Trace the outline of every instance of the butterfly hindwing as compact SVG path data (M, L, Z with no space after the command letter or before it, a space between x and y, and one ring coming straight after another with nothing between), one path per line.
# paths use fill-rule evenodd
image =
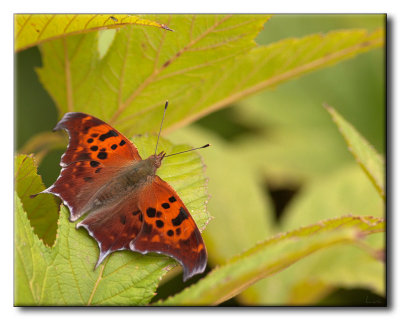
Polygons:
M141 230L136 238L131 242L130 247L132 251L137 251L144 254L148 252L156 252L170 256L177 260L182 264L184 271L184 281L195 274L203 272L206 266L207 260L207 254L205 246L199 230L185 205L170 185L157 176L150 185L145 186L139 197L139 209L143 214L144 220Z
M83 220L77 224L77 228L84 227L97 242L100 250L98 261L96 267L100 264L107 255L115 251L122 250L129 250L129 244L137 235L142 227L143 215L137 206L137 199L133 197L122 202L110 207L103 208L89 215Z

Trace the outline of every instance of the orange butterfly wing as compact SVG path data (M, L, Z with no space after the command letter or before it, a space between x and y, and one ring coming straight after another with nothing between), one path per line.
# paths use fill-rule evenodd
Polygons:
M70 210L70 220L75 221L85 213L85 206L89 200L100 187L125 166L132 164L132 162L142 160L136 148L129 140L116 130L101 120L87 114L74 112L70 112L65 114L53 130L65 129L69 135L69 144L66 151L62 156L60 164L62 168L60 175L55 183L41 193L51 193L60 197L64 203Z
M184 271L184 281L195 274L202 273L205 269L207 262L207 252L199 230L189 212L180 198L170 185L157 176L156 176L153 182L145 186L139 196L139 201L138 205L139 209L143 214L144 220L142 228L138 235L130 244L130 249L144 254L148 252L156 252L170 256L177 260L182 264Z

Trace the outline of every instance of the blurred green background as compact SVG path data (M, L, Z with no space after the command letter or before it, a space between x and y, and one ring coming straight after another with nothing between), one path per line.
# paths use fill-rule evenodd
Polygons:
M265 236L274 234L285 217L285 211L302 191L312 182L354 163L354 159L348 151L343 139L322 104L326 103L334 107L383 155L386 151L386 126L385 49L381 47L330 67L311 73L300 78L242 100L229 107L213 113L184 128L167 135L174 143L185 142L196 146L201 141L212 144L214 149L202 151L210 180L209 190L212 197L209 207L211 215L218 218L218 208L222 208L218 197L225 178L216 166L223 161L236 165L236 171L230 174L247 173L242 183L254 180L259 188L248 197L258 197L254 202L264 202L265 212L258 212L264 216L268 231ZM17 151L35 134L51 130L61 116L57 112L53 102L38 80L34 69L42 65L39 49L35 47L16 54L15 112L15 147ZM282 39L342 29L361 28L371 31L386 25L386 15L274 15L256 39L257 44L268 44ZM366 288L345 288L337 287L315 301L314 305L365 305L367 298L383 302L385 298ZM53 183L59 174L59 160L64 149L51 151L43 160L38 169L47 187ZM167 279L160 287L158 299L180 291L183 287L180 274ZM214 228L218 228L218 220L210 222L205 234L206 243L212 245ZM241 305L243 300L234 297L223 305ZM211 254L209 269L221 262ZM229 188L229 183L225 183L225 188ZM252 231L243 229L242 233Z

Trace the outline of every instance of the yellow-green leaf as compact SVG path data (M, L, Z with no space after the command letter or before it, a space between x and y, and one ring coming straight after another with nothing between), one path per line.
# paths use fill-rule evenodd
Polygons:
M329 106L325 106L343 136L350 151L372 182L382 197L385 198L385 170L384 161L381 155L377 153L373 146L369 144L361 134L347 121L333 108Z
M105 29L109 29L120 28L127 25L134 25L151 26L170 30L167 26L147 19L143 19L137 16L117 14L113 15L105 14L15 14L15 50L20 51L47 41L75 34Z
M128 135L157 131L162 107L167 99L171 103L164 126L166 128L199 108L194 105L194 101L201 102L201 97L214 82L213 77L220 75L225 62L255 46L254 39L269 16L228 15L200 15L196 16L180 15L146 16L147 18L167 23L176 31L167 33L155 28L141 28L132 25L118 31L103 58L99 58L97 35L92 33L70 37L63 40L53 41L42 46L43 68L38 70L39 78L56 103L61 114L68 111L79 111L94 114ZM219 81L223 81L227 78L223 77Z
M207 114L264 89L273 88L279 84L296 78L306 73L330 66L336 63L377 47L382 46L384 39L383 30L379 29L369 34L366 30L348 30L334 31L323 35L316 34L297 39L293 38L286 39L264 46L257 46L245 54L229 61L223 65L210 76L208 86L202 85L202 92L192 109L198 112L191 116L174 126L174 127L189 123Z
M359 242L364 236L374 233L382 232L384 228L384 223L382 219L369 217L345 216L339 218L322 221L317 224L308 226L303 228L273 237L232 259L222 266L215 269L197 283L165 301L157 304L164 305L216 305L233 297L260 279L270 276L283 270L299 260L319 250L340 244Z

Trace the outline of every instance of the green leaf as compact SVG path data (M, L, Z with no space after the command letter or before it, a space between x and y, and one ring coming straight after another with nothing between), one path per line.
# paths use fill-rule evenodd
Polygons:
M330 248L317 253L298 263L292 267L272 277L262 280L240 295L240 301L245 304L254 303L261 305L313 305L335 288L366 288L384 296L385 290L385 264L375 256L385 248L384 235L379 234L368 238L367 251L351 246ZM315 179L302 188L297 197L293 199L282 215L280 230L287 231L303 226L317 223L322 219L332 219L340 215L350 214L360 216L372 216L380 218L384 217L384 205L381 199L362 171L356 164L354 163ZM317 285L319 292L306 290L309 285ZM300 290L302 295L297 295Z
M335 245L359 242L365 235L384 231L384 223L382 219L370 217L345 216L339 218L323 221L316 224L283 234L277 235L232 259L222 266L215 269L199 282L176 295L158 304L165 305L216 305L233 297L252 284L261 279L279 272L301 259L319 250Z
M83 14L15 14L15 50L20 51L47 41L71 35L104 29L109 29L120 28L124 26L134 24L134 25L151 26L171 30L162 24L135 16L129 15Z
M38 305L46 275L46 271L48 262L45 258L50 254L50 249L43 244L34 233L30 224L26 213L23 208L22 203L16 192L15 195L15 205L14 236L15 237L14 246L15 253L14 276L15 281L14 300L16 306L23 306Z
M315 35L297 39L288 39L266 46L255 46L254 39L269 17L260 15L235 15L231 16L217 15L174 15L170 16L147 16L151 20L163 21L176 31L168 34L157 29L146 29L135 26L126 27L118 32L104 57L99 59L97 37L93 33L71 37L42 45L43 67L38 70L40 80L53 98L60 112L74 111L91 112L127 134L157 131L161 107L168 98L171 106L164 128L174 129L253 93L292 79L307 72L330 65L381 45L383 41L383 32L379 30L370 34L363 30L337 31L323 36Z
M154 254L143 255L129 251L113 252L95 271L93 269L98 257L98 245L88 234L84 229L75 230L75 224L68 221L68 209L62 207L56 243L52 248L45 247L37 237L33 234L25 213L19 204L16 211L16 273L18 277L16 295L16 305L145 305L151 300L161 278L173 267L177 265L175 261L165 256ZM209 219L205 206L207 198L203 165L197 153L192 152L169 158L166 158L158 172L159 176L169 182L179 194L194 218L200 229L204 228ZM155 136L143 136L133 139L142 157L153 154L156 140ZM169 153L181 151L189 146L178 145L174 146L166 140L160 139L159 150L163 150Z
M377 152L353 126L348 122L333 108L329 106L325 106L339 130L343 136L350 151L378 191L382 198L385 198L385 174L384 161L381 155L377 153Z
M52 196L47 195L43 195L32 198L29 196L39 193L45 189L41 177L37 175L37 167L33 156L30 156L21 154L15 157L15 181L16 191L31 224L35 233L43 240L45 244L52 245L55 241L58 216L58 207Z

